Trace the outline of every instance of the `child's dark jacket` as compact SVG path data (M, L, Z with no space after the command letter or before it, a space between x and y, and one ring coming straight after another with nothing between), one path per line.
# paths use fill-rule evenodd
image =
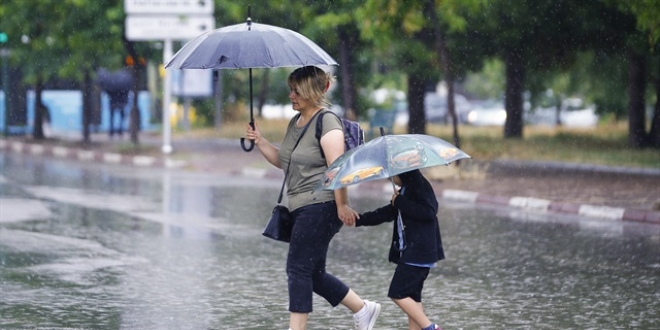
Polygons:
M404 193L397 196L393 205L389 204L373 211L361 214L355 226L372 226L387 222L394 222L391 248L389 252L389 261L395 263L429 264L444 259L444 254L437 216L438 208L438 203L431 185L424 177L419 170L398 174L402 181ZM405 249L401 253L398 248L399 242L398 225L397 218L400 210L404 227Z

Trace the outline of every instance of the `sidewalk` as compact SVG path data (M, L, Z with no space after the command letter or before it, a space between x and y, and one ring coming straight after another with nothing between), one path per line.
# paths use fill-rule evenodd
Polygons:
M509 161L481 162L477 160L463 160L460 169L456 166L437 167L425 170L425 175L430 179L439 198L464 202L506 206L544 212L575 214L611 221L630 221L660 224L660 169L638 169L552 162L531 162ZM129 145L129 137L111 139L105 134L94 134L91 139L94 143L84 148L78 138L61 138L57 141L48 140L37 143L29 137L0 137L0 153L21 153L91 162L99 162L141 167L155 167L230 175L239 175L265 178L282 179L283 173L266 162L257 150L243 151L238 140L207 138L184 139L172 137L173 154L165 155L160 152L162 137L156 134L142 133L139 140L144 149L136 154L121 152L122 146ZM388 182L374 181L361 184L354 188L366 193L376 190L392 189Z

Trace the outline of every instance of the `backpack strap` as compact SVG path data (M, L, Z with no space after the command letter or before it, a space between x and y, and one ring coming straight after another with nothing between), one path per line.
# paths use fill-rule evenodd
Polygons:
M315 135L317 140L319 144L319 147L322 158L325 159L325 157L323 149L320 143L320 142L322 131L323 116L327 113L331 113L337 117L339 119L342 126L342 130L344 129L343 124L340 117L336 114L334 112L330 111L323 109L325 110L322 110L317 119L316 126L316 130Z

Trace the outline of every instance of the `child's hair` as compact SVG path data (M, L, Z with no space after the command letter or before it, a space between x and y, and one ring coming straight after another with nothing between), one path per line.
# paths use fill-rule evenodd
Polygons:
M326 97L326 93L330 83L334 80L334 76L315 66L305 66L295 70L289 75L288 84L292 89L296 89L301 98L313 102L319 106L330 106L330 103Z
M419 169L415 169L415 170L404 172L397 175L402 183L404 185L408 184L418 179L423 176L420 170Z

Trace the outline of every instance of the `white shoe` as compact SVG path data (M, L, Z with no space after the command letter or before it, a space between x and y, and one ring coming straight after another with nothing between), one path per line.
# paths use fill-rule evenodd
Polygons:
M381 305L377 303L366 300L364 300L366 309L367 308L366 312L360 318L356 315L354 316L355 320L355 330L372 330L377 319L380 313Z

